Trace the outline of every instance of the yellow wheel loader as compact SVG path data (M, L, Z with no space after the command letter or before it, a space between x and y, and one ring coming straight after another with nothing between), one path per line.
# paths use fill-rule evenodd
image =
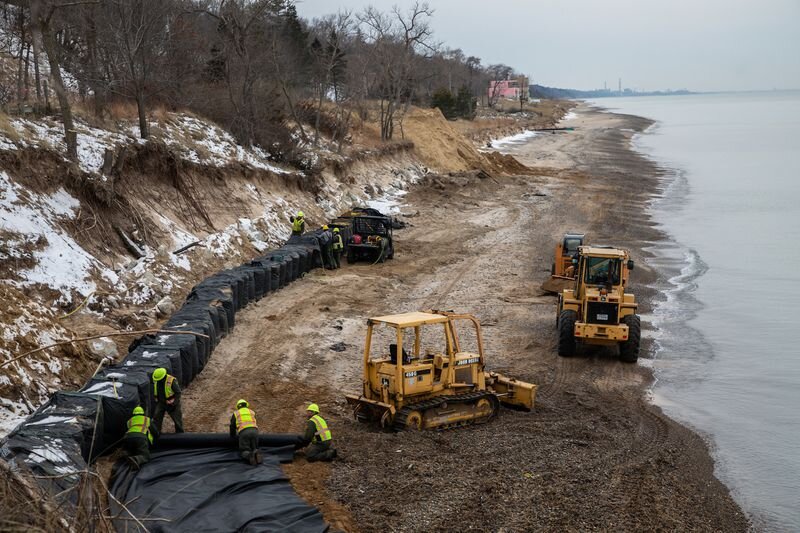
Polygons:
M619 345L619 358L625 362L636 362L638 358L641 334L640 318L636 313L638 305L633 294L626 291L629 273L635 267L627 250L598 246L582 246L578 249L575 280L572 288L564 289L559 296L557 312L558 344L558 354L565 357L575 355L579 344Z
M501 403L528 410L533 409L536 385L516 380L485 370L483 343L479 321L473 315L434 311L405 313L368 319L364 355L363 391L357 395L346 395L347 402L353 406L356 419L363 422L375 422L385 429L404 430L444 429L488 421L496 415ZM475 351L463 351L457 325L469 325L468 342L475 346ZM388 345L372 350L380 333Z
M572 285L575 275L575 267L573 264L573 258L577 253L580 246L584 245L585 241L585 234L576 232L567 232L563 237L556 245L555 249L554 260L551 269L551 277L542 284L541 288L545 291L551 293L559 294L566 288Z

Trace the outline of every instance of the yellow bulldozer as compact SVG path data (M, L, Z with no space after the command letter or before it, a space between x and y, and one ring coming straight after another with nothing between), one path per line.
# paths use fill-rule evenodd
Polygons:
M402 430L417 430L444 429L489 421L497 414L501 403L527 410L533 409L536 385L486 371L480 323L473 315L439 311L425 311L376 317L368 319L364 352L363 387L361 394L346 395L347 402L353 406L355 418L363 422L374 422L387 429ZM462 342L457 325L469 325L468 340L476 351L462 351ZM380 333L389 346L372 350Z
M641 333L640 318L636 313L638 305L633 294L626 291L629 273L635 266L627 250L603 246L580 246L578 250L576 260L576 275L572 288L564 289L559 296L557 312L558 342L558 354L565 357L574 355L579 344L618 345L620 359L624 362L636 362L639 354Z

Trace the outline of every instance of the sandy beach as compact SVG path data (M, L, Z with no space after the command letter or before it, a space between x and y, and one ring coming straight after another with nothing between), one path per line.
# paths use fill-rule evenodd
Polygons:
M184 397L187 430L226 426L229 404L241 395L260 407L262 431L300 431L305 401L319 402L331 423L342 460L330 465L310 464L301 458L285 468L298 492L322 511L332 526L348 531L398 531L667 530L746 531L749 521L714 474L714 464L701 437L668 418L648 402L647 391L652 379L647 342L638 365L623 364L605 350L589 350L569 360L556 356L555 298L542 292L539 285L548 278L555 240L567 230L585 230L592 242L629 247L637 264L630 283L645 314L660 295L647 287L656 280L643 249L663 238L646 215L647 201L660 190L659 168L630 149L630 136L650 126L646 119L594 111L583 105L566 125L577 127L575 132L541 135L509 152L533 169L531 175L486 177L471 173L429 176L405 197L402 211L408 227L396 233L396 259L380 266L356 265L331 273L320 271L243 311L237 318L236 334L221 342L212 361ZM476 314L484 326L488 367L540 385L536 408L529 413L504 410L492 423L456 431L390 434L355 423L342 395L359 389L365 318L373 315L430 308L451 309ZM237 375L238 387L230 388L230 375Z

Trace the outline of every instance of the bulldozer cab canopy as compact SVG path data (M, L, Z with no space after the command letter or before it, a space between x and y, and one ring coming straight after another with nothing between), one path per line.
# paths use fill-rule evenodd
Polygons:
M369 321L370 324L384 324L398 328L414 327L422 325L443 323L448 321L448 317L443 315L421 312L411 312L406 313L370 318Z
M469 315L420 311L368 318L368 330L365 348L365 364L375 356L380 359L389 358L393 364L413 360L431 359L437 354L447 357L461 351L461 347L472 348L482 357L483 351L480 327L476 319ZM456 322L466 321L474 326L464 330L465 338L460 338ZM391 332L379 332L387 327Z

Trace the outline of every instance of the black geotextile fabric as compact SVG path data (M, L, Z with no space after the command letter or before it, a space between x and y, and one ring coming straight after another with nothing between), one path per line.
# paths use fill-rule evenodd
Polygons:
M95 458L114 449L124 436L127 421L134 407L141 405L149 414L153 412L152 372L162 366L185 387L202 371L220 340L234 330L236 313L252 301L265 297L311 270L323 266L319 235L310 232L299 236L292 236L285 245L238 267L216 273L193 287L181 308L168 319L163 329L201 334L162 334L142 336L131 343L128 354L121 363L100 371L88 381L79 393L58 392L44 405L0 442L0 456L14 468L33 472L41 487L59 496L59 501L74 500L80 472ZM115 482L120 494L133 494L141 482L146 495L130 505L157 505L158 501L168 500L175 510L178 528L202 531L324 531L326 527L318 513L295 496L273 458L257 469L246 465L240 459L231 440L225 436L191 435L188 442L179 440L169 444L173 436L165 436L162 446L182 447L157 453L165 461L148 464L136 479L123 467ZM211 481L204 479L185 495L174 496L175 484L186 479L202 478L201 472L211 472L214 467L223 471ZM283 457L297 445L298 436L281 436L279 441L261 440L263 446L287 444L287 449L269 457ZM146 522L150 531L176 530L176 523ZM179 470L172 475L156 475L160 463L166 473L170 464ZM135 528L135 522L118 519L117 529ZM216 445L224 448L186 451L186 447L198 447L198 441L205 447ZM195 503L185 503L195 497L197 512L187 515Z
M110 490L116 500L123 502L127 510L111 499L110 509L117 532L138 532L143 530L132 518L132 514L152 533L172 533L177 531L210 532L325 532L328 528L319 512L296 495L280 466L280 462L291 462L294 446L290 445L278 448L261 448L263 464L252 466L244 462L235 448L179 448L152 452L151 461L142 466L138 472L131 471L126 463L120 462L114 466Z

